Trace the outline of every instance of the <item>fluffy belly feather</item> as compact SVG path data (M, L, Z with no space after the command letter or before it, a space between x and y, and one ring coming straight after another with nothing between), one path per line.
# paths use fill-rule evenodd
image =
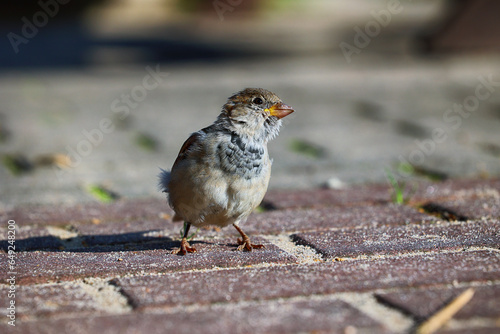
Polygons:
M229 178L222 170L214 169L198 175L191 173L190 168L180 168L172 173L179 174L171 179L179 181L170 183L170 202L177 214L184 220L198 227L209 225L214 225L222 227L245 220L248 216L261 202L267 189L270 175L270 168L266 167L261 174L251 179L232 174Z

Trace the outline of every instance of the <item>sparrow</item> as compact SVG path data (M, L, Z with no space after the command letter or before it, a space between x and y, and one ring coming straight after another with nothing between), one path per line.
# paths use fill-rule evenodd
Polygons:
M272 161L269 157L267 143L278 135L282 122L282 118L295 111L291 107L283 103L279 97L270 91L260 88L246 88L228 98L218 117L213 124L194 133L184 142L170 172L162 169L159 175L159 185L161 190L168 194L168 201L175 213L172 221L185 221L184 232L180 247L171 253L182 255L197 251L186 241L191 224L196 227L213 226L224 227L232 224L242 237L237 239L239 246L237 250L251 251L255 248L264 248L264 246L251 243L250 239L239 226L261 202L267 190L271 172Z

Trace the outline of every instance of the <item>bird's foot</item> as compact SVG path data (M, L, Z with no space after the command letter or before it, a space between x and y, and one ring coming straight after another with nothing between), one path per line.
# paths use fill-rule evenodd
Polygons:
M240 246L236 249L239 251L245 251L243 250L251 251L255 248L256 249L266 248L264 247L266 246L257 244L252 244L249 238L247 237L242 239L238 237L237 241Z
M188 253L193 253L197 251L194 247L191 247L186 238L183 238L181 242L181 247L172 251L172 254L182 255L186 255Z

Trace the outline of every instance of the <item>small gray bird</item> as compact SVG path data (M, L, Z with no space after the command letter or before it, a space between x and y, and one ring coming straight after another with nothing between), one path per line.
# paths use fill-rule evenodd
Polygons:
M249 238L239 226L261 202L267 190L270 177L272 160L268 156L267 142L277 136L282 123L281 119L294 111L291 107L283 103L278 96L267 90L259 88L247 88L230 97L222 108L220 115L213 124L192 134L184 143L170 172L162 170L159 176L160 189L169 194L169 204L175 212L174 221L184 221L186 225L180 247L171 253L184 255L188 252L196 252L195 248L189 245L187 238L190 226L200 227L210 225L222 227L232 224L241 235L238 250L250 251L254 248L261 248L265 246L252 244Z

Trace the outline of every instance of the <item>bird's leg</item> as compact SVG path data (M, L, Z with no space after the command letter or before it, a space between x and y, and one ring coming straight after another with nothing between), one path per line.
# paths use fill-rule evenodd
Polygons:
M254 248L258 249L262 248L266 247L263 245L252 244L249 237L244 233L238 225L234 224L233 225L240 234L242 238L238 238L237 241L240 246L236 249L240 251L247 249L245 250L250 251Z
M187 240L187 238L191 224L186 222L183 237L181 241L181 247L172 251L172 254L185 255L188 253L192 253L197 251L194 247L191 247Z

